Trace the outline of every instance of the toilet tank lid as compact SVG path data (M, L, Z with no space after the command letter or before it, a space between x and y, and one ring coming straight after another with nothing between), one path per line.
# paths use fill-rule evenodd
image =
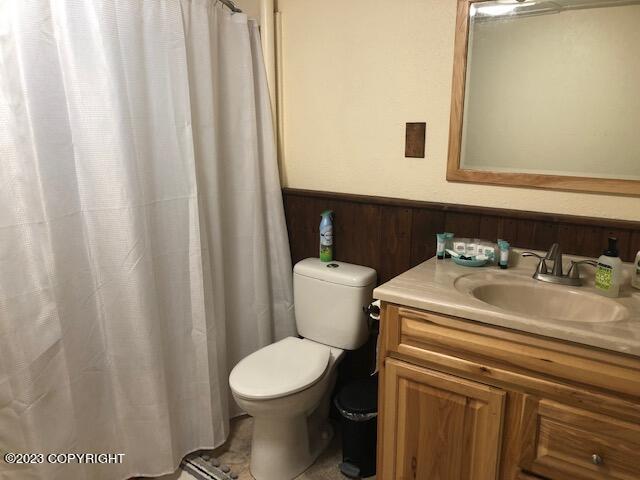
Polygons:
M318 258L307 258L297 263L294 268L294 274L312 278L319 280L342 285L356 287L363 287L375 283L376 279L376 271L371 268L339 261L323 262Z

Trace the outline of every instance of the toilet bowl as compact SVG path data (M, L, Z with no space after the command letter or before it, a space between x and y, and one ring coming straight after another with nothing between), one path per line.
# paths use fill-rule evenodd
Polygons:
M231 372L229 382L234 399L242 409L254 418L250 467L252 475L258 480L291 480L308 468L329 443L333 434L328 418L331 394L336 380L336 367L346 350L353 350L363 345L368 336L366 318L361 309L370 302L376 276L374 269L340 262L323 263L316 259L305 259L294 266L294 301L298 331L305 338L289 337L261 349L240 361ZM323 306L322 299L331 300Z
M250 469L253 476L260 480L290 479L296 477L312 464L331 439L332 431L327 419L331 392L336 380L336 367L345 351L303 339L288 337L247 357L234 368L230 376L230 384L235 400L241 408L254 418Z

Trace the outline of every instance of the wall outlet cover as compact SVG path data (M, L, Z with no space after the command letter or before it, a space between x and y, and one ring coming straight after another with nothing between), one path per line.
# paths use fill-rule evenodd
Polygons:
M405 153L405 158L425 158L426 122L411 122L406 124Z

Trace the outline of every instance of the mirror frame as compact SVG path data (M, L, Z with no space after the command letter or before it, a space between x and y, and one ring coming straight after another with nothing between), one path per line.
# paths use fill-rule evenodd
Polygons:
M606 193L620 195L640 196L640 180L537 174L515 172L511 173L491 171L465 169L460 167L463 125L469 29L470 8L472 4L487 0L458 0L456 22L450 123L448 157L446 180L456 182L465 182L517 187L537 188L596 193Z

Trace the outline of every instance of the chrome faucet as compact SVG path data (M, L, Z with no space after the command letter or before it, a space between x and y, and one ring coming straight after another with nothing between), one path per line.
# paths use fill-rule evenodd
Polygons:
M534 279L545 282L564 285L574 286L578 286L582 285L579 266L582 264L588 264L593 266L597 266L597 262L593 260L571 261L571 265L566 275L563 272L563 257L559 243L554 243L544 257L533 252L523 252L521 256L526 257L532 256L539 259L539 263L533 276ZM548 273L547 261L553 261L552 273Z

